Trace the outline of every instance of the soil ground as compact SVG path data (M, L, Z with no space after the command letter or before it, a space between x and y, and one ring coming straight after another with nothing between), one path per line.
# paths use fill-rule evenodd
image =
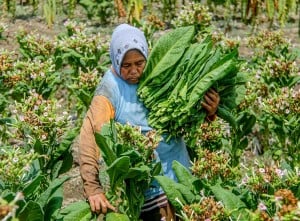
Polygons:
M27 30L29 32L34 32L51 39L58 35L63 29L63 23L65 20L61 18L56 22L52 28L48 28L43 18L39 16L25 16L19 15L13 22L10 20L2 17L0 23L6 24L7 30L4 34L5 39L0 41L0 49L6 49L10 51L18 51L18 45L16 40L16 36L17 32L21 29ZM78 165L78 144L77 140L74 141L73 150L74 162L73 167L67 174L72 178L64 184L64 205L80 200L84 199L82 182L80 177ZM240 55L243 57L251 57L251 53L248 48L247 50L245 38L249 36L251 27L239 22L232 22L230 30L227 30L225 25L221 21L217 21L215 25L218 31L224 32L226 28L228 37L238 37L241 39L240 44ZM300 50L300 39L298 35L298 22L299 22L296 18L295 21L288 24L283 30L287 38L290 39L295 48L299 48L297 49ZM103 28L106 32L110 32L115 25L104 26ZM80 13L77 18L84 17ZM81 19L85 21L85 18Z

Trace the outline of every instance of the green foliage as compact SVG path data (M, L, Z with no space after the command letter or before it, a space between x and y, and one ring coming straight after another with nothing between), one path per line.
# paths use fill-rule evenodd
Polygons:
M90 206L87 202L83 201L77 201L79 202L72 203L67 206L59 211L59 213L56 218L55 220L60 221L71 221L75 220L80 221L89 221L96 220L96 216L91 212Z
M213 46L212 36L209 35L199 43L190 43L195 36L194 26L188 26L175 29L166 34L159 39L150 54L143 78L138 89L138 93L145 105L149 110L149 124L156 129L171 136L184 136L190 147L193 148L198 139L196 133L203 122L206 114L200 104L209 88L214 87L219 92L221 99L220 109L229 108L232 112L242 100L245 89L244 85L247 80L246 75L238 72L240 63L238 59L238 53L236 48L231 48L225 49L225 47ZM218 114L228 121L230 113L226 114ZM229 121L234 124L235 121Z
M139 215L144 201L144 193L149 187L153 177L161 172L160 163L155 163L155 159L152 158L154 149L158 144L159 139L155 133L151 131L144 135L143 135L139 129L129 125L122 125L113 121L102 126L101 133L95 133L96 142L100 148L104 160L107 166L107 173L109 176L109 184L108 196L113 196L111 200L119 202L117 206L123 215L111 214L109 213L107 220L111 220L115 215L119 220L129 219L138 220ZM125 219L125 213L128 217Z
M45 4L44 5L43 10L44 8L44 14L48 27L51 28L53 26L57 12L56 4L56 0L47 0Z
M114 2L109 0L80 0L79 3L85 10L89 19L95 18L95 17L100 19L100 21L102 24L106 24L110 23L114 16L116 16L116 12L114 6Z
M297 108L299 101L299 94L297 89L299 82L299 68L296 61L299 55L292 50L290 45L283 36L281 32L270 32L266 31L258 33L258 35L249 39L250 46L254 49L255 55L249 64L252 76L251 81L247 87L247 93L245 101L240 106L243 111L246 108L254 114L257 120L253 128L252 139L252 144L257 146L261 149L272 152L274 158L290 158L290 164L298 165L299 158L294 156L294 152L299 146L299 136L292 132L298 129L299 116L299 108Z
M216 82L213 86L219 93L221 97L217 121L199 124L194 129L189 127L189 135L195 138L194 150L192 173L177 162L173 162L173 168L178 178L178 183L161 175L161 166L150 159L153 151L147 139L140 135L140 131L131 127L107 126L101 134L96 136L108 168L107 172L112 184L107 194L119 209L120 213L108 213L104 220L130 220L137 216L143 203L143 192L155 176L165 190L168 197L183 220L260 220L264 217L276 220L295 220L299 219L299 155L299 64L299 54L280 32L261 32L250 38L248 44L253 56L241 64L241 70L236 74ZM81 201L61 209L63 197L62 186L68 178L62 175L72 167L71 145L77 135L83 114L90 103L95 87L109 63L107 39L102 35L95 35L84 25L67 20L65 24L66 32L53 39L48 39L35 34L21 31L16 35L19 46L19 52L0 50L0 220L96 220L87 202ZM140 2L132 1L127 6L128 17L144 30L155 58L164 62L158 70L166 78L158 79L156 75L148 82L160 90L156 93L150 93L149 89L145 90L145 103L153 104L170 92L173 98L187 99L198 78L178 77L185 67L192 73L214 69L224 54L235 57L236 42L214 34L209 38L201 34L194 38L194 29L187 26L163 41L174 47L172 53L165 48L151 47L160 33L168 24L168 15L164 14L164 22L158 17L151 17L145 22L141 16L144 9L135 4ZM256 1L257 5L247 6L247 1L220 1L208 2L218 7L209 9L216 10L221 5L225 6L227 11L234 8L243 12L242 16L247 23L253 18L253 25L258 25L259 18L267 14L271 25L277 22L282 26L287 22L288 16L294 13L295 1L285 1L265 1ZM176 27L195 25L206 33L210 31L210 11L193 3L193 10L187 10L185 15L178 14L173 0L154 4L162 4L165 11L176 13ZM100 17L101 23L111 22L116 14L112 0L92 2L81 1L91 18ZM13 1L1 1L1 7L14 18L16 6L24 7ZM0 41L9 36L5 25L0 25ZM174 112L175 104L161 121L167 122ZM250 149L258 152L264 156L249 159ZM69 16L73 15L77 2L70 1ZM29 2L34 8L34 13L38 13L37 6L42 2L34 0ZM46 2L47 10L54 12L54 2ZM173 70L165 71L169 64L178 65ZM168 91L174 82L178 83L172 92ZM187 48L184 39L193 43ZM221 19L237 15L232 12ZM196 115L191 121L205 117ZM57 5L57 14L64 5ZM150 60L148 70L155 66ZM158 108L170 108L167 103ZM259 11L255 11L255 6L262 6ZM177 121L182 123L183 118L177 117ZM185 62L178 66L179 59ZM160 57L161 50L165 56ZM156 14L160 13L158 6Z

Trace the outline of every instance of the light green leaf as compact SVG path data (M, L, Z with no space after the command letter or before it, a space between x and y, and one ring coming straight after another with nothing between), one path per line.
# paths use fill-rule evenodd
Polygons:
M61 210L59 215L58 220L67 221L89 221L92 219L93 215L91 211L90 207L88 203L84 201L77 201L79 202L72 203L70 204L66 207Z
M123 214L110 212L111 213L107 213L107 215L105 217L105 221L130 221L129 217L127 215Z

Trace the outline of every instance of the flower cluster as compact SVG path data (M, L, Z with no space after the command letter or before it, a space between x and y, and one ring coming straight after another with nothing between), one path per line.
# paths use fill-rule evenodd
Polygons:
M202 4L198 3L191 3L186 5L185 5L179 13L179 14L173 21L172 19L172 23L175 27L179 27L191 25L200 25L200 27L209 27L211 24L212 16L210 12L208 7Z
M294 195L292 191L287 189L279 189L279 190L274 193L276 194L274 194L278 210L277 212L277 216L278 216L280 220L287 220L283 218L291 217L292 216L295 220L296 216L298 220L300 217L300 202L298 202L298 200Z
M74 81L74 83L78 85L77 86L78 89L82 88L91 89L93 92L99 81L101 76L98 75L100 75L98 71L96 69L90 70L89 70L86 72L85 72L80 69L79 72L79 76L77 81Z
M73 20L67 20L64 24L64 25L67 30L69 36L70 36L76 33L80 33L84 31L86 28L86 24L84 23L79 23Z
M261 76L260 73L256 73L256 74L255 78L250 81L246 83L246 91L245 98L239 105L240 110L244 110L248 108L254 108L256 112L262 112L260 111L264 109L264 99L269 96L270 92L268 86L260 81Z
M1 75L6 71L11 70L12 66L13 68L13 64L14 58L13 60L13 55L12 53L5 50L0 50L0 71Z
M94 53L98 53L103 50L103 46L107 46L108 48L108 42L104 41L100 33L93 35L89 35L85 32L88 32L80 26L76 26L74 27L72 26L68 28L72 28L73 34L70 36L64 36L60 38L55 42L56 50L58 50L58 52L70 52L70 50L73 50L80 54L85 55L90 55L90 57L93 57ZM106 47L104 50L107 49Z
M276 50L278 46L284 46L282 45L289 46L290 43L285 39L283 33L280 31L265 31L267 30L259 32L257 35L253 36L255 37L250 37L248 41L248 44L250 48L254 49L256 54L259 56L266 55L266 52L269 51Z
M46 100L39 94L33 90L29 92L29 96L21 101L20 103L16 103L15 109L11 112L15 114L15 115L19 123L18 125L20 136L32 136L36 138L40 138L44 141L56 139L62 136L67 129L71 126L69 117L67 112L63 111L62 105L54 99ZM22 130L22 128L27 128L27 130ZM28 134L22 134L27 131Z
M249 168L245 171L245 175L242 179L240 186L244 186L254 192L258 194L270 194L274 191L278 190L286 186L292 187L293 186L297 186L300 182L299 175L297 171L289 171L285 169L281 169L277 164L273 163L270 165L263 165L256 161L254 166Z
M229 162L230 160L229 156L225 153L220 151L216 152L213 152L206 149L201 149L200 147L197 151L197 159L193 164L191 169L194 175L199 178L202 179L206 179L211 181L216 180L220 178L224 180L227 179L233 179L237 177L238 175L234 169L229 166Z
M219 202L215 201L216 200L212 197L203 197L199 203L195 203L190 205L186 205L183 207L182 214L183 217L187 219L184 220L195 221L206 221L211 220L209 221L225 220L229 220L228 217L225 212L223 205Z
M254 214L255 217L258 217L254 220L266 221L279 220L283 220L290 221L299 220L300 216L300 203L291 190L287 189L280 189L275 192L273 196L271 196L271 201L274 201L275 205L275 211L274 213L270 212L270 210L272 206L267 207L264 202L260 202L257 209Z
M225 137L226 135L227 130L226 129L226 125L222 119L217 119L217 120L210 122L204 122L198 127L196 131L195 130L191 136L193 137L197 137L197 141L194 148L199 148L218 149L221 145L221 139Z
M263 66L263 70L262 70L265 75L269 76L274 79L283 78L283 77L286 78L294 76L295 76L300 73L298 72L300 71L296 61L288 60L287 59L282 57L278 58L273 58L275 57L268 56L266 61L264 65Z
M146 157L146 161L150 160L152 159L147 159L147 156L152 157L153 150L156 148L161 140L161 137L155 130L149 131L144 135L141 131L141 127L135 127L129 124L122 125L122 124L116 122L115 124L116 126L118 138L118 143L122 144L124 146L132 147L135 149L144 156Z
M165 27L165 23L161 20L155 15L152 14L148 16L147 19L147 25L149 25L156 30L160 30L164 28Z
M0 150L0 179L5 183L12 186L14 188L20 185L22 185L23 180L26 176L30 170L33 160L37 159L38 155L33 150L29 151L25 151L24 148L20 147L15 147L9 146L8 148L2 147Z
M29 33L24 30L20 30L17 36L18 41L22 50L23 55L32 59L35 58L39 58L39 59L43 58L43 60L47 59L49 56L53 54L54 50L54 46L53 41L47 38L35 33Z
M278 89L279 91L276 96L268 97L265 101L265 110L273 114L284 116L286 116L290 114L296 114L296 115L300 113L300 88L298 87L292 88L285 87Z
M23 97L27 95L29 90L35 90L39 93L46 97L50 96L50 95L55 89L55 87L58 83L58 75L55 71L55 66L53 60L50 58L45 61L42 61L35 59L30 62L22 61L18 61L14 62L12 69L10 71L6 71L3 76L3 82L6 89L11 92L12 97L19 101Z
M0 218L2 221L9 220L19 220L16 218L17 214L16 213L20 206L20 201L23 201L24 199L24 195L20 192L19 192L14 196L14 200L13 198L12 201L9 202L1 197L0 198Z

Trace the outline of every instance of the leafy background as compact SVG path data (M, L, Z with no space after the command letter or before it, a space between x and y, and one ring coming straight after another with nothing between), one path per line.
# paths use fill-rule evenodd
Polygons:
M35 34L48 39L53 39L64 31L65 31L64 26L68 18L63 14L57 13L55 20L50 26L45 19L45 15L38 13L35 15L31 15L32 7L24 2L24 6L17 5L15 17L11 18L1 15L1 24L5 25L5 30L2 34L0 42L0 48L9 50L19 52L19 43L22 43L22 35L20 35L20 30L22 29L24 33L34 32ZM253 56L253 52L247 45L247 40L250 33L252 33L253 26L245 23L238 19L226 19L227 8L221 7L218 12L219 15L225 15L223 16L216 16L212 22L216 31L225 33L230 38L240 38L240 45L239 50L242 57L249 59ZM100 33L105 39L109 40L111 32L117 23L124 22L128 19L122 17L117 17L114 13L116 12L108 12L111 17L109 16L110 19L103 24L100 18L87 19L88 12L79 6L74 8L72 19L73 20L85 23L90 33ZM76 139L72 146L72 154L74 159L72 168L67 173L71 178L64 183L64 205L65 205L83 198L82 191L82 185L78 169L78 148ZM300 48L300 42L298 33L299 29L298 24L300 18L291 16L283 29L284 36L290 40L294 48ZM256 31L266 29L270 24L262 22L267 20L266 16L262 15L260 19L262 23L258 26ZM250 160L254 157L252 152L250 151L244 153ZM155 33L155 37L162 35L166 30L160 30ZM278 23L273 26L273 30L277 30L280 28ZM299 63L299 56L298 58L298 65Z

